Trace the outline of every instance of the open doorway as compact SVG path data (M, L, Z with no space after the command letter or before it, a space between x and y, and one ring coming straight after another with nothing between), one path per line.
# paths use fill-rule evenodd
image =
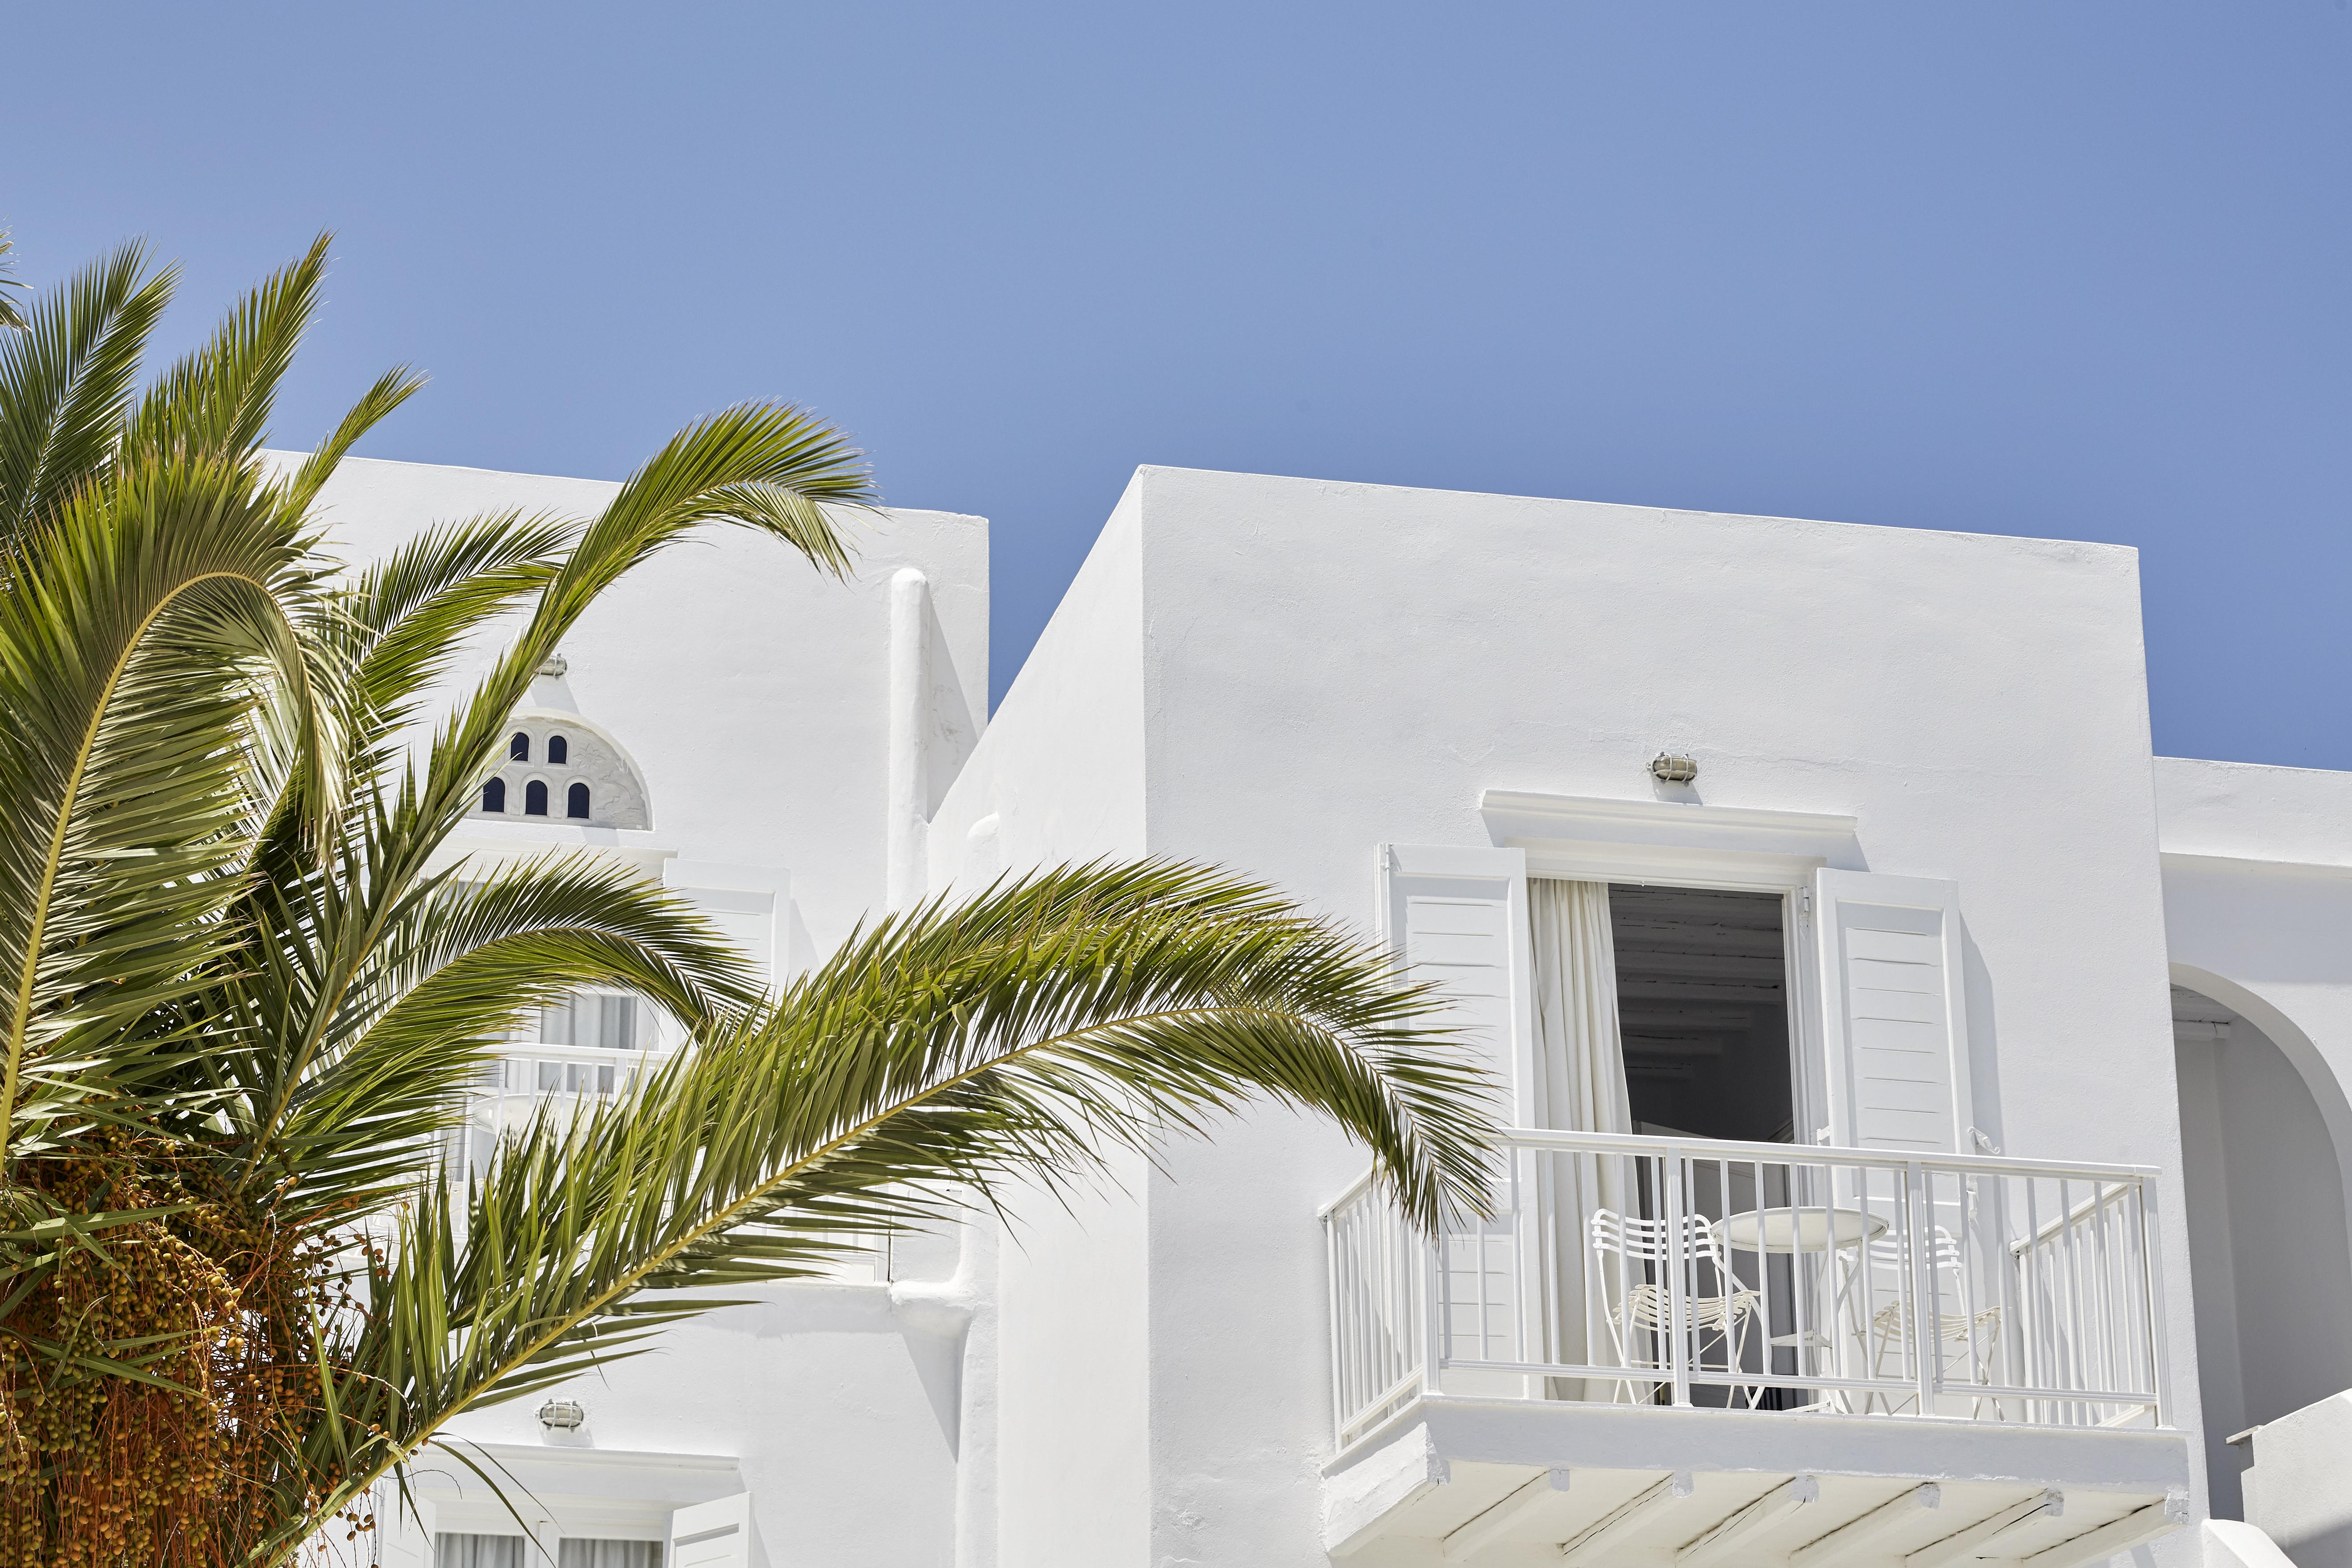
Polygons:
M1612 883L1609 889L1622 1051L1632 1115L1636 1132L1750 1142L1791 1142L1796 1122L1782 894Z
M1783 895L1695 888L1612 884L1608 889L1621 1043L1631 1120L1635 1133L1736 1142L1791 1142L1795 1122ZM1754 1321L1728 1332L1714 1352L1724 1366L1787 1374L1799 1371L1792 1346L1782 1346L1769 1325L1790 1323L1796 1286L1786 1258L1772 1259L1727 1247L1717 1255L1733 1278L1713 1280L1699 1268L1689 1286L1704 1295L1738 1288L1762 1298ZM1645 1170L1638 1202L1644 1217L1655 1223L1667 1211L1654 1182L1684 1183L1679 1206L1722 1227L1736 1215L1790 1203L1783 1169L1759 1162L1699 1159ZM1692 1388L1696 1405L1783 1408L1810 1402L1802 1392L1778 1387L1756 1392L1715 1383Z

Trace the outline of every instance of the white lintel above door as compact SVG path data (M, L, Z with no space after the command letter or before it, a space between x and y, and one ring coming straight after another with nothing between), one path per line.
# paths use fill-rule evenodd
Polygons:
M1639 881L1691 881L1715 886L1801 887L1821 866L1857 868L1864 865L1853 816L1488 789L1481 796L1480 810L1496 844L1527 850L1530 872Z

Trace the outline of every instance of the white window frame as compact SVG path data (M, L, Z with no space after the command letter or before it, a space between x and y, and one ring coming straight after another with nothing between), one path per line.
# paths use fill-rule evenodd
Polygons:
M1811 890L1816 871L1827 866L1861 869L1855 818L1843 816L1488 790L1480 805L1496 844L1526 851L1528 876L1654 886L1776 893L1781 900L1795 1142L1816 1143L1829 1121L1818 932Z
M502 1502L481 1476L449 1455L435 1456L414 1477L433 1533L524 1534L524 1568L556 1568L562 1539L633 1539L660 1544L664 1568L670 1568L671 1521L679 1509L745 1492L739 1458L725 1456L466 1442L472 1459L498 1479ZM506 1504L510 1501L523 1517L519 1522ZM379 1496L379 1518L389 1512Z

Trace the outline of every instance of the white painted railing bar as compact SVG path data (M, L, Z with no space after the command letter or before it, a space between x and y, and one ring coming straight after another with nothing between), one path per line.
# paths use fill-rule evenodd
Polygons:
M1793 1153L1835 1156L1878 1163L1904 1163L1883 1150L1854 1150L1832 1146L1664 1137L1643 1134L1592 1133L1514 1128L1507 1132L1507 1142L1517 1148L1556 1148L1645 1154L1685 1152L1711 1160L1788 1162ZM2110 1180L2119 1184L2158 1177L2159 1167L2030 1159L2012 1155L1935 1155L1920 1156L1922 1163L1994 1173ZM1374 1174L1369 1171L1359 1182L1370 1182Z
M2151 1173L2137 1168L1807 1146L1515 1131L1506 1139L1489 1216L1450 1215L1433 1240L1413 1235L1369 1177L1324 1211L1330 1273L1335 1423L1344 1446L1427 1391L1531 1399L1838 1411L2076 1426L2163 1421Z

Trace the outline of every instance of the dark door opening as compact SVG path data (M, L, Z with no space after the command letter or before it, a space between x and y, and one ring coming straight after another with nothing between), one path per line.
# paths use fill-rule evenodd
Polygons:
M1791 1142L1794 1129L1782 897L1779 894L1612 884L1610 897L1623 1055L1634 1131L1749 1142Z
M1780 894L1612 884L1610 897L1622 1042L1631 1113L1636 1133L1737 1142L1792 1142L1795 1121L1782 898ZM1640 1203L1653 1220L1664 1212L1656 1180L1680 1181L1682 1208L1720 1223L1738 1213L1790 1203L1788 1183L1778 1166L1700 1157L1649 1171ZM1788 1260L1731 1251L1725 1258L1742 1286L1769 1301L1738 1337L1738 1366L1785 1375L1799 1372L1797 1348L1770 1332L1770 1324L1790 1322L1796 1285ZM1785 1410L1812 1402L1808 1392L1776 1386L1742 1395L1736 1388L1710 1383L1691 1389L1696 1405ZM1713 1349L1717 1371L1727 1370L1728 1344ZM1710 1359L1702 1341L1693 1341L1701 1362ZM1693 1288L1711 1288L1702 1276Z

